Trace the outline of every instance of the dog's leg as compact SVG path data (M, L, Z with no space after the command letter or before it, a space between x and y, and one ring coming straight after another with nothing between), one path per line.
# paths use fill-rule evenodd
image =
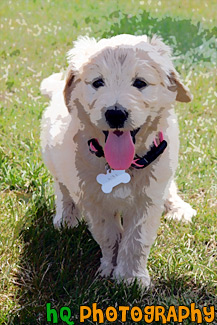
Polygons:
M149 286L151 282L149 274L147 268L147 261L151 246L156 238L157 230L160 224L160 218L162 213L163 207L163 201L161 207L157 205L150 205L146 210L145 214L141 217L135 216L135 212L131 211L131 213L128 212L124 217L123 228L124 228L123 237L120 245L119 250L117 261L117 265L114 271L113 276L118 280L125 279L129 283L133 282L136 277L140 284L144 286Z
M56 197L55 201L56 205L56 215L54 216L53 223L55 228L60 228L61 226L74 227L78 224L78 219L80 219L80 214L71 197L67 188L61 183L57 181L55 183L55 191Z
M91 232L94 238L100 246L102 253L101 264L99 268L97 273L102 276L111 276L115 267L117 263L117 259L118 251L122 236L122 231L123 231L121 223L120 215L117 213L110 214L108 213L103 213L103 217L91 218L90 227ZM101 215L96 213L99 217Z
M181 199L177 192L177 187L174 181L172 181L169 190L169 194L167 199L165 203L165 210L166 214L165 216L169 219L175 219L179 220L183 219L186 221L191 221L192 217L196 215L196 211L187 203Z

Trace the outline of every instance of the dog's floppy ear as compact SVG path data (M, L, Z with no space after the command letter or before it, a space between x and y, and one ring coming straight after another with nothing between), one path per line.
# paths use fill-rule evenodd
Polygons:
M155 48L160 55L165 58L166 61L170 71L168 77L170 84L167 88L172 91L177 91L177 93L176 100L182 102L189 102L191 101L193 97L190 92L188 88L181 82L179 76L177 72L174 68L171 59L171 54L172 52L170 47L165 44L159 36L155 35L154 35L150 41L150 44L155 47Z
M189 102L191 101L193 97L188 88L181 82L177 73L173 71L169 74L168 78L170 82L171 85L167 88L172 91L177 91L177 93L176 100L180 102Z
M75 83L74 81L75 77L74 72L70 67L68 70L68 72L66 78L65 86L63 91L65 103L69 111L71 110L70 103L71 96L72 92L75 87Z

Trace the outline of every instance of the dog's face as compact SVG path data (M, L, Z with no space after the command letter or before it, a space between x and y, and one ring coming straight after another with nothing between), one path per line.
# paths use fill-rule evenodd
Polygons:
M144 51L131 48L120 48L106 49L92 58L83 68L82 79L83 105L90 118L90 121L102 130L118 129L122 130L133 130L137 129L146 122L147 118L151 116L153 118L158 114L159 104L166 105L175 100L176 94L168 90L162 83L162 78L160 78L157 68L151 66L150 61L147 55Z
M115 142L112 135L114 134L123 141L122 145L130 147L129 133L133 137L140 127L153 120L159 115L162 108L169 107L177 100L187 102L191 100L190 94L187 88L179 81L177 72L174 68L170 58L169 48L158 39L154 38L149 42L145 36L141 37L129 35L122 35L106 40L102 40L98 42L91 40L86 41L87 46L83 40L79 53L79 42L71 54L71 68L68 75L64 92L66 104L70 112L74 104L73 101L78 100L85 111L90 123L107 134L113 146ZM123 140L123 133L128 140Z

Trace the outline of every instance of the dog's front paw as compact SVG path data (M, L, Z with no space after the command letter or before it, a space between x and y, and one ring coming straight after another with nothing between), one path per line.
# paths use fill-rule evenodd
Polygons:
M105 259L103 258L101 258L101 264L96 273L96 275L98 275L102 277L108 277L112 275L114 268L113 264Z
M152 286L151 280L149 275L146 276L138 277L127 278L126 280L127 284L131 284L135 282L133 281L137 281L137 283L142 287L147 288Z
M55 229L59 230L63 227L69 228L73 228L77 226L78 224L78 219L75 218L71 216L67 217L63 217L58 215L55 215L53 219L53 224Z
M196 216L197 212L187 203L180 198L180 200L178 200L175 202L169 204L171 205L167 206L166 207L166 213L165 217L169 219L183 220L187 222L191 222L192 218L192 217Z
M62 225L62 217L58 215L55 215L53 219L53 224L55 229L60 230Z
M118 269L119 268L116 268L113 274L113 278L117 280L119 282L124 281L128 284L130 285L134 283L134 281L138 281L136 282L142 287L146 288L151 286L151 281L148 270L145 267L143 271L136 274L138 272L134 272L129 273L134 275L132 276L131 276L128 274L122 275Z

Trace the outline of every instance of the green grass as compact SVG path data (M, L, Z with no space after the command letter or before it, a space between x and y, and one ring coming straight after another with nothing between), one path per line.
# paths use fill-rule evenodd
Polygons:
M163 305L167 310L169 305L189 305L194 301L199 309L206 305L214 305L217 309L216 298L217 271L216 254L216 199L217 195L216 168L217 157L216 150L216 52L215 48L216 30L214 23L216 8L216 1L203 2L194 0L181 2L173 0L163 1L107 1L102 2L90 1L55 1L21 0L17 1L0 1L0 39L1 43L0 56L1 63L0 88L0 262L0 324L46 324L46 303L50 301L53 307L69 306L73 312L73 319L78 325L79 306L97 303L99 308L122 305L128 306ZM189 224L162 219L157 238L150 254L148 267L155 286L149 291L141 291L136 283L129 287L123 283L119 285L110 279L97 279L94 275L99 265L100 251L83 222L76 229L59 232L52 227L52 215L54 211L54 202L52 180L41 159L39 137L40 119L47 102L40 94L39 86L42 79L52 73L66 68L65 52L70 49L73 40L80 34L98 37L107 37L120 33L146 34L158 33L171 46L178 57L174 63L195 96L193 102L187 105L178 104L176 110L179 117L181 146L180 153L180 164L177 173L177 180L181 194L198 212L197 217Z

